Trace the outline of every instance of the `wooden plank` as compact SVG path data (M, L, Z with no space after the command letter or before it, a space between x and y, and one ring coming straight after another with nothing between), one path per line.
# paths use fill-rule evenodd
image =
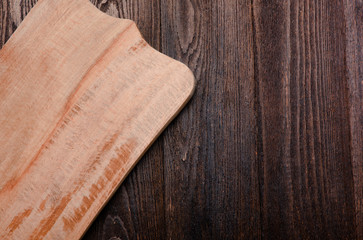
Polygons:
M356 218L356 225L357 239L363 239L363 150L363 112L362 108L363 104L363 52L362 46L363 42L363 10L363 1L344 1L345 26L346 30L345 34L346 38L346 50L345 54L346 58L346 70L349 94L349 110L350 140L352 168L354 183L355 202L356 210L355 216Z
M276 1L267 3L263 1L257 0L254 3L254 16L256 24L256 43L258 94L259 115L261 132L261 146L258 153L262 162L260 170L261 184L262 229L265 237L282 236L287 239L356 239L355 224L354 191L351 160L351 144L349 134L349 105L347 88L348 82L346 75L344 25L344 7L342 1Z
M165 239L228 239L261 238L259 203L259 193L256 156L256 122L254 106L253 38L251 16L251 1L236 1L232 0L222 1L172 1L166 0L161 2L162 36L162 49L166 54L182 61L192 68L198 82L195 96L180 118L166 131L164 144L165 178L165 215L170 221L166 228Z
M86 0L70 1L43 0L37 4L0 52L0 98L0 153L1 157L0 168L0 238L25 239L76 239L80 237L96 215L140 157L190 97L194 87L193 76L188 68L184 65L161 54L146 44L133 22L112 18L102 13Z

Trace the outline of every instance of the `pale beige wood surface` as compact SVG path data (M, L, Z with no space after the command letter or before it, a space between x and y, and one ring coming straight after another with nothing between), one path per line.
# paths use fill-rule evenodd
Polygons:
M99 11L87 0L40 0L0 52L0 239L79 239L94 218L149 146L190 98L194 88L194 77L186 66L152 49L143 39L132 21L112 18Z

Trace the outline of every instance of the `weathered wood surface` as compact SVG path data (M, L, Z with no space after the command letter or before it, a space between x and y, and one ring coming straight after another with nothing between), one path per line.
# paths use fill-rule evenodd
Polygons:
M110 15L135 20L145 38L152 46L170 56L182 61L191 67L197 79L196 93L187 107L155 143L125 181L85 235L85 239L317 239L363 239L362 200L363 195L362 124L362 34L363 2L358 0L294 0L263 1L257 0L219 0L213 1L191 0L92 0L93 4ZM0 6L2 44L6 41L35 2L30 0L3 0Z

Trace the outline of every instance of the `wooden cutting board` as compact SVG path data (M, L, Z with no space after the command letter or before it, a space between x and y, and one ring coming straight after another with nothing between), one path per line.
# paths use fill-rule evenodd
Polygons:
M113 18L101 12L86 0L40 0L0 52L0 239L79 239L132 168L155 139L191 97L194 87L194 77L186 66L154 50L142 38L133 21Z

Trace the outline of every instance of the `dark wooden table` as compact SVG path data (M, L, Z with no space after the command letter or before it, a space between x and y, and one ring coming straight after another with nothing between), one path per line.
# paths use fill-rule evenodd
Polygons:
M197 80L197 90L192 100L155 143L132 172L87 232L83 239L363 239L363 173L362 144L363 26L363 4L362 0L191 0L92 0L98 8L111 15L135 20L145 39L156 49L187 64L193 71ZM2 0L0 4L0 47L5 43L37 0Z

